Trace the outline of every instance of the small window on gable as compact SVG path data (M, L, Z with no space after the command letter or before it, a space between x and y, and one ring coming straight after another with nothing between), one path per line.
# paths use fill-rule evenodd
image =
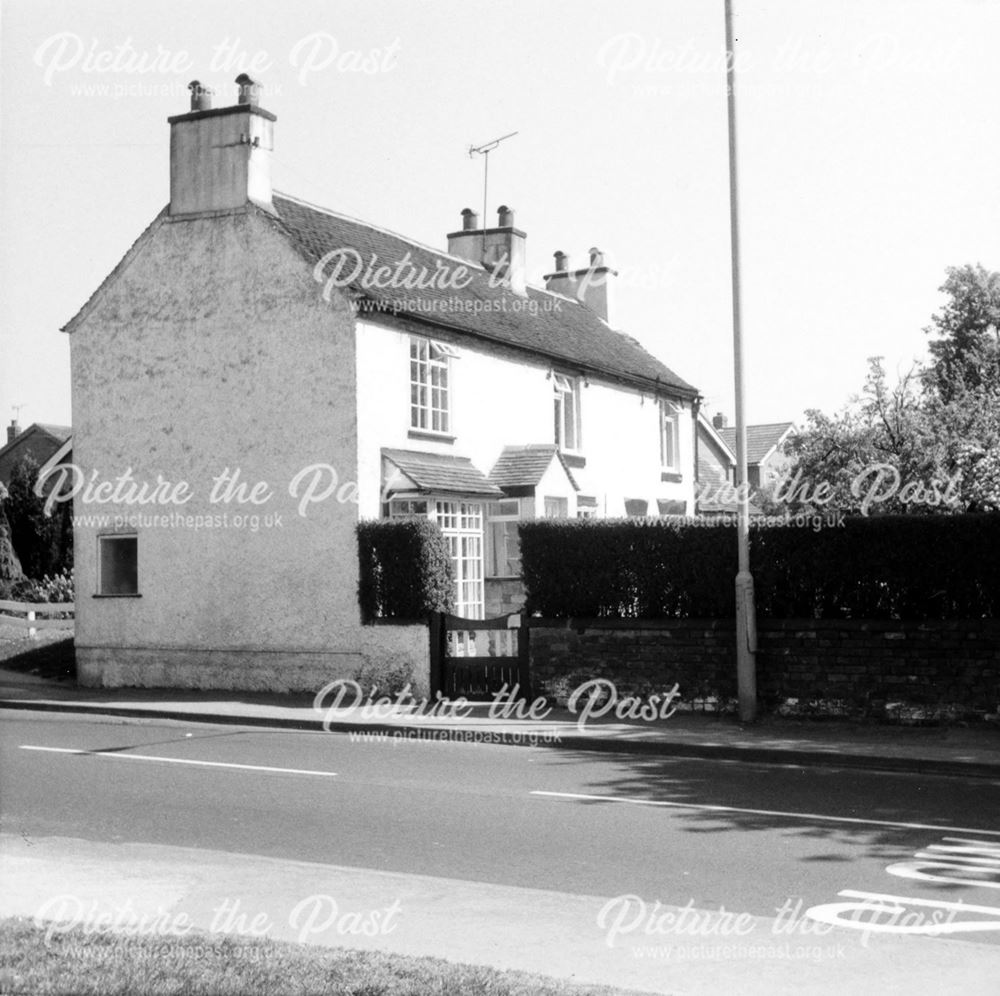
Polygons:
M562 374L553 374L554 409L554 441L561 450L577 451L581 448L580 427L579 382Z
M675 472L680 472L680 418L682 410L681 406L672 401L660 400L660 433L661 465L664 470Z
M98 595L138 595L137 558L137 535L110 535L98 537Z

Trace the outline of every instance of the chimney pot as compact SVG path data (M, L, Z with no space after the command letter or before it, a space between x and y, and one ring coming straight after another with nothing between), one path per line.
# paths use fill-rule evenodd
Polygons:
M7 429L7 444L11 443L21 433L21 428L16 419L12 420L10 425Z
M213 89L202 85L199 80L194 80L187 86L191 93L191 103L190 107L191 111L197 111L208 110L212 108Z
M713 427L717 430L727 427L727 418L723 413L719 412L713 417L712 421Z
M473 231L478 229L478 214L473 210L469 208L464 208L461 213L463 220L463 231Z
M243 105L258 106L260 98L261 84L253 79L246 73L242 73L237 77L235 81L239 88L238 100L237 103Z
M555 270L558 272L566 272L568 264L568 255L561 251L557 251L554 253L555 265Z
M514 227L514 211L505 205L501 205L498 209L498 227Z

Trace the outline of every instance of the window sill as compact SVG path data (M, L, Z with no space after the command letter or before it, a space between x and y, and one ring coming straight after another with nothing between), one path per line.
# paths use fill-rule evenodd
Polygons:
M560 450L560 454L563 460L568 467L576 469L583 469L586 465L586 458L582 454L569 452Z
M683 480L683 474L679 472L664 470L661 473L661 482L681 483Z
M119 594L103 593L96 593L91 596L97 599L140 598L143 596L139 593L123 593Z
M408 438L426 440L431 440L449 444L455 442L456 436L450 434L418 429L410 428L408 432Z

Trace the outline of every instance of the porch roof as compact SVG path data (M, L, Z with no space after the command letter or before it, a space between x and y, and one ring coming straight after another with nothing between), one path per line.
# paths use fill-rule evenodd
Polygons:
M484 474L466 457L407 450L383 448L381 452L384 459L393 465L419 491L429 493L445 493L494 498L503 496L500 488L490 482ZM391 490L407 490L403 481ZM385 474L387 490L392 483Z

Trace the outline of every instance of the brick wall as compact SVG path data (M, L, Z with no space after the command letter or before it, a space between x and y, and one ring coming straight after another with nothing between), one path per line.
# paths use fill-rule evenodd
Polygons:
M792 714L851 715L921 719L997 713L1000 702L1000 619L967 621L758 620L758 695L763 708ZM678 683L685 709L731 709L736 692L734 623L730 620L549 620L530 618L532 678L536 693L562 699L578 683L599 676L614 681L620 694L647 695Z

